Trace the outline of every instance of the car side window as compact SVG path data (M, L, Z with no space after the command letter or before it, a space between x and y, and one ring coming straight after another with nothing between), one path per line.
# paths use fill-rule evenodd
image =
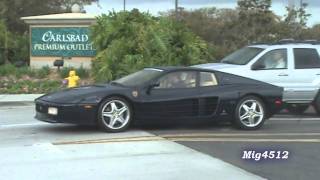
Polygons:
M287 69L287 50L285 49L275 49L277 50L272 50L263 55L257 62L253 65L254 69L260 70L279 69Z
M301 69L316 68L320 68L320 58L318 53L316 49L306 48L294 48L294 55L295 69Z
M214 86L218 85L218 84L215 74L210 72L200 72L200 86L203 87Z
M192 88L196 87L196 72L192 71L180 71L178 72L173 72L166 75L159 79L158 84L159 82L159 86L155 88L159 89L178 88Z

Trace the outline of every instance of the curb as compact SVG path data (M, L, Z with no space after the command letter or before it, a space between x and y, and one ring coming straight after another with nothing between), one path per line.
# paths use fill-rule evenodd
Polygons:
M18 103L30 103L34 102L35 99L43 95L44 94L0 94L0 104L3 105L8 105Z

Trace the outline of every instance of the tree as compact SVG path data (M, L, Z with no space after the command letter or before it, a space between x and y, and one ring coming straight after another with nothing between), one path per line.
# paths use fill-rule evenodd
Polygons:
M205 40L209 42L210 51L215 59L219 60L227 54L248 44L254 42L265 42L274 41L278 37L276 29L276 26L280 18L275 15L269 10L270 6L270 1L262 1L265 3L249 3L252 1L243 1L244 5L241 4L237 9L218 9L214 7L209 8L205 8L189 11L182 11L180 14L183 23L184 23L195 33ZM166 16L173 18L172 11L167 13L161 13Z
M292 7L286 7L287 11L287 15L285 17L284 23L287 25L285 26L289 28L288 29L289 34L291 34L291 38L299 39L303 39L304 38L303 36L307 33L304 31L308 31L307 23L308 19L311 15L306 12L306 8L308 5L307 3L303 3L300 8Z
M7 38L8 40L7 35L8 37L7 32L7 27L6 27L4 22L0 20L0 65L4 63L7 63L8 60L7 55Z
M308 19L311 15L306 12L306 9L308 5L307 3L303 3L300 8L290 7L286 7L287 13L286 17L285 18L285 22L290 25L295 25L297 24L303 27L306 27Z
M240 0L239 2L238 0L239 18L239 29L245 29L245 34L248 41L248 42L252 42L269 41L271 36L272 37L274 32L272 32L274 25L279 19L270 9L271 5L271 0Z
M20 35L16 33L9 32L4 22L0 20L0 65L4 63L8 64L9 63L15 63L19 61L23 61L25 62L28 56L29 51L28 48L28 36L26 35Z
M124 12L104 14L97 18L97 23L92 28L92 39L96 48L98 53L93 62L92 67L94 78L98 81L112 80L136 71L148 66L181 65L189 65L207 62L210 57L206 42L201 39L190 31L184 24L172 19L165 17L154 17L147 13L141 13L136 9Z

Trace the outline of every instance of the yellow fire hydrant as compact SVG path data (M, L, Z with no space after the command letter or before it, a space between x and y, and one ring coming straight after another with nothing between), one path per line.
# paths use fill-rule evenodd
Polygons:
M78 83L79 79L80 80L79 76L76 75L76 71L72 70L70 71L69 72L69 77L65 78L65 80L68 80L68 88L70 88L77 87Z

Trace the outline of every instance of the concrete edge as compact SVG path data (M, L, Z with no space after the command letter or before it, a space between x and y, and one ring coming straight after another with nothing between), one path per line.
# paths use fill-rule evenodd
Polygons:
M44 94L0 94L0 104L3 105L9 104L12 103L29 103L34 102L35 99L43 95Z

